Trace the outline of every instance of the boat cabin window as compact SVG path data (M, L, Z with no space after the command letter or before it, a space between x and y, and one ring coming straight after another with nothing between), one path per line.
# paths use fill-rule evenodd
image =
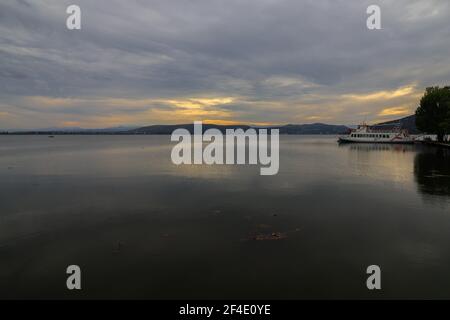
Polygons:
M351 137L364 138L382 138L389 139L390 135L388 134L359 134L354 133L350 134Z

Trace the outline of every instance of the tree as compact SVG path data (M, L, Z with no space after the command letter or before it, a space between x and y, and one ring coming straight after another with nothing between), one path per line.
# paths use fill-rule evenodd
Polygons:
M416 111L416 125L419 130L431 134L436 134L439 142L443 141L445 134L450 133L450 87L448 86L442 88L438 87L427 87L425 93L421 99L420 104Z

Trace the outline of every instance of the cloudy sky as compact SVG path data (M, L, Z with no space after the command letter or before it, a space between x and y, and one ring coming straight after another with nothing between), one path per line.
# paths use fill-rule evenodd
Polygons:
M154 0L150 1L138 0L0 0L0 129L58 127L106 127L122 125L146 125L160 123L185 123L198 120L220 123L278 124L323 122L337 124L353 124L393 119L413 113L426 86L450 84L450 0ZM366 26L366 9L371 3L381 6L382 30L368 30ZM67 30L66 25L66 7L72 4L80 5L82 30Z

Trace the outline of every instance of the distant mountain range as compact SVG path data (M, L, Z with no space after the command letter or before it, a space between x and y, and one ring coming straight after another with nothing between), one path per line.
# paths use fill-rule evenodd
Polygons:
M185 129L192 133L194 132L194 124L180 124L178 125L155 125L147 126L135 129L128 131L128 133L133 134L149 134L160 135L171 134L175 130L179 128ZM206 124L202 125L203 132L209 129L213 128L218 129L223 133L225 133L226 129L236 129L240 128L246 130L251 127L247 125L224 125Z
M276 127L280 130L280 134L338 134L342 134L348 132L349 127L344 125L334 125L319 123L312 124L302 124L298 125L292 124L284 125L286 126Z
M180 128L186 129L192 134L194 130L193 124L179 124L177 125L154 125L142 127L128 127L124 126L118 127L97 129L71 128L50 128L30 130L12 130L2 133L23 134L45 134L49 135L58 134L133 134L162 135L171 134L175 129ZM279 134L303 135L326 134L342 134L348 132L350 126L340 125L334 125L319 123L311 124L290 124L277 126L257 127L253 127L259 129L279 129ZM411 115L403 118L377 124L373 126L381 126L385 127L390 125L394 126L399 123L403 129L408 129L411 134L415 134L419 133L415 125L415 116ZM225 133L226 129L235 129L239 128L246 130L252 127L248 125L228 125L202 124L203 132L208 129L215 128Z
M417 128L415 122L415 115L411 115L400 119L384 122L377 124L379 126L386 126L400 124L400 125L402 129L406 129L408 130L410 134L419 134L420 132Z
M343 125L333 125L318 123L312 124L303 124L297 125L291 124L279 126L255 127L253 128L264 129L264 128L271 129L279 129L279 134L338 134L345 133L349 128ZM171 134L175 129L180 128L186 129L192 134L194 130L193 124L182 124L180 125L156 125L139 128L129 131L129 133L136 134ZM204 133L208 129L215 128L219 130L223 133L225 133L226 129L235 129L240 128L244 130L251 128L251 126L245 125L225 125L203 124L202 128Z

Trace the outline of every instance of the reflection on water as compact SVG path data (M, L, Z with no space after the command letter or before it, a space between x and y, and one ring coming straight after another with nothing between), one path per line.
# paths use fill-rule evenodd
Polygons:
M416 149L414 145L406 144L381 144L359 143L353 143L347 144L349 143L345 144L339 144L340 147L345 147L350 149L351 150L367 152L372 151L378 151L399 152L407 152L416 151Z
M354 172L362 176L372 179L372 181L388 181L391 183L395 183L401 186L406 186L412 183L413 157L417 150L414 145L398 144L380 144L358 143L349 143L345 144L339 144L339 149L347 150L348 158L351 162L350 165L354 168Z
M239 166L174 166L170 159L171 146L170 136L57 136L53 139L39 136L0 136L0 298L9 298L327 298L450 298L450 278L448 274L450 263L450 206L448 153L412 145L338 145L334 136L280 136L280 172L274 176L259 176L259 166ZM71 264L80 264L83 274L83 291L76 293L65 290L66 267ZM382 293L369 292L365 287L366 266L379 263L382 270Z
M442 196L450 196L450 150L446 149L435 149L433 148L425 152L417 153L414 162L414 172L416 181L420 192L426 194Z

